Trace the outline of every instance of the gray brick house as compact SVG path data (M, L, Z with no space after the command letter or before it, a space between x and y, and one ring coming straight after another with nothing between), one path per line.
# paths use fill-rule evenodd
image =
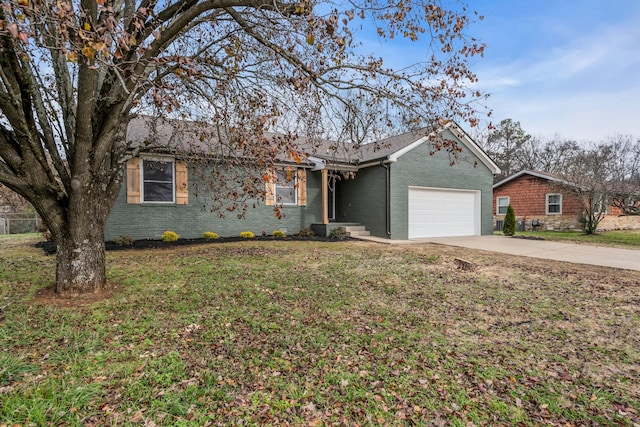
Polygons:
M243 231L251 231L258 235L280 229L292 235L307 227L321 233L328 233L331 228L343 225L359 225L375 236L400 240L426 237L479 235L493 233L492 208L492 190L493 174L499 173L499 168L462 129L452 122L444 126L435 140L418 133L406 133L355 149L353 145L324 141L299 162L282 158L270 175L276 178L289 173L288 179L270 179L266 181L266 200L257 200L241 219L233 214L222 216L210 209L206 194L199 189L199 181L204 175L191 156L175 154L175 150L156 149L171 144L172 136L181 135L179 130L150 131L134 119L129 126L128 139L146 141L150 148L128 162L124 185L107 223L105 239L112 240L124 235L139 239L158 239L166 229L174 231L184 238L198 238L205 231L212 231L221 236L236 236ZM283 217L277 218L274 214L274 205L280 206ZM150 138L154 139L155 144L148 144ZM189 139L182 137L180 144Z

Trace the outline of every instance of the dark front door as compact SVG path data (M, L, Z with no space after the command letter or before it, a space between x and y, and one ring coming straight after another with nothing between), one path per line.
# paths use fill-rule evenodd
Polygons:
M336 191L337 183L339 180L334 174L330 174L328 182L328 217L329 221L336 221L336 203L335 205L336 197Z

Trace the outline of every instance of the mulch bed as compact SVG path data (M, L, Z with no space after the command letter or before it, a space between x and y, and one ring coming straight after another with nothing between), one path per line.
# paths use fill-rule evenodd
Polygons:
M253 239L249 239L238 237L223 237L213 240L208 240L203 238L187 239L180 239L174 242L164 242L160 240L154 240L148 239L136 240L130 245L119 245L114 241L109 241L105 242L105 247L107 251L129 250L152 249L167 249L179 246L185 246L205 244L216 244L246 241L318 241L323 242L338 241L338 240L320 236L305 236L291 235L283 238L268 236L257 236ZM52 255L56 253L56 246L54 242L46 241L36 243L35 247L41 249L48 255ZM347 237L339 241L351 240L353 239Z

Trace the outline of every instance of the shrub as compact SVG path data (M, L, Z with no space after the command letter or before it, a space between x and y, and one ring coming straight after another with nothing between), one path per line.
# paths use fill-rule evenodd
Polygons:
M274 230L272 234L274 238L282 238L286 237L286 233L284 231L280 230Z
M215 240L219 238L219 237L216 233L208 231L203 233L203 238L206 240Z
M121 247L124 246L132 246L134 242L134 240L131 236L127 235L120 235L115 241L116 245Z
M580 224L582 232L587 235L595 234L598 226L600 222L594 215L581 215L578 217L578 221Z
M179 239L179 235L176 233L172 231L165 231L162 235L162 241L165 242L174 242L178 240Z
M516 227L516 223L515 214L513 209L511 205L508 205L507 211L505 217L503 227L503 234L506 236L511 236L515 235Z
M298 233L300 237L314 237L315 235L314 231L310 228L303 228L305 229L301 229L299 233Z
M331 230L328 236L330 240L344 240L348 237L348 233L344 227L336 227Z
M249 231L244 231L240 233L240 237L242 238L249 239L253 239L255 236L253 232Z

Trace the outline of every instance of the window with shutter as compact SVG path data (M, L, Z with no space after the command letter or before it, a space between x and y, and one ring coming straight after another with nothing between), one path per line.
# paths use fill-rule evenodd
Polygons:
M265 204L268 206L280 205L285 206L306 206L307 202L307 197L306 170L302 168L298 169L286 169L274 171L268 170L265 174Z
M132 204L149 203L188 204L188 172L186 162L167 157L144 157L130 159L126 164L127 176L127 203Z

